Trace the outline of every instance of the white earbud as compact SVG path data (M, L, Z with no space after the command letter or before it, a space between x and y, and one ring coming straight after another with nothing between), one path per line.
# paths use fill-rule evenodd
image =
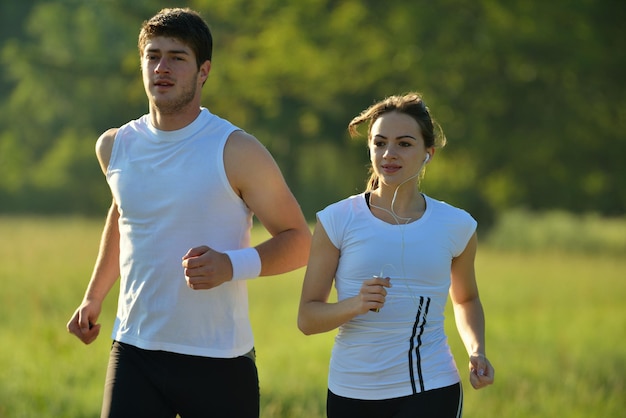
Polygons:
M424 163L427 163L430 159L430 155L431 154L427 153L425 159L424 158Z

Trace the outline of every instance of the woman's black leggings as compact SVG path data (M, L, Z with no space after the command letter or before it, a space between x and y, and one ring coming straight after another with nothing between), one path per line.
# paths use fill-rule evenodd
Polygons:
M327 418L334 418L413 418L417 417L440 418L459 418L462 414L463 396L461 383L450 386L431 390L404 397L380 400L362 400L342 397L334 394L329 390L327 400Z

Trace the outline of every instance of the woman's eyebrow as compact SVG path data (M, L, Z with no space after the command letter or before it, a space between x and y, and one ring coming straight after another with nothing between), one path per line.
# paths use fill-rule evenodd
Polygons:
M408 134L404 134L397 137L394 139L403 139L410 138L414 140L418 140L413 136ZM387 137L381 134L375 134L374 136L376 139L376 137L384 139L388 139Z

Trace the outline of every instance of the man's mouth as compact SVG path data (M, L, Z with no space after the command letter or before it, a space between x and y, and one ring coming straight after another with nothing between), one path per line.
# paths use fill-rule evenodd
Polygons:
M155 80L154 85L156 86L165 87L169 87L174 85L174 83L173 82L169 80L165 80L161 79L162 80Z

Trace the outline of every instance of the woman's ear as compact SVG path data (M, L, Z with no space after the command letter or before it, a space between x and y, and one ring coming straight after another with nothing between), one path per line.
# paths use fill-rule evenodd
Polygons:
M433 146L426 150L426 156L424 161L424 165L432 160L436 150L437 149Z

